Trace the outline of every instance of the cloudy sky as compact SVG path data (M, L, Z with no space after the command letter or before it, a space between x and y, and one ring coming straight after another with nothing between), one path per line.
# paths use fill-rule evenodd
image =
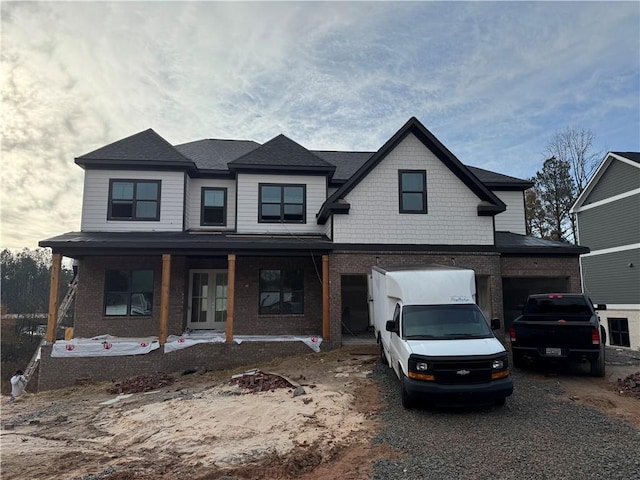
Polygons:
M262 143L281 133L311 149L377 150L410 116L415 116L465 163L526 179L542 167L544 144L557 129L571 125L593 130L598 150L640 150L640 3L515 2L307 3L123 2L69 3L4 2L1 6L2 136L1 247L34 248L39 240L70 231L79 231L83 172L73 158L150 127L174 144L205 138L251 139Z

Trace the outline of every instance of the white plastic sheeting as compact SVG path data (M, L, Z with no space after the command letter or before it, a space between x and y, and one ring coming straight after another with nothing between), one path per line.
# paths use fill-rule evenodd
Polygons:
M202 343L224 343L226 339L225 332L207 330L209 331L190 332L179 336L169 336L164 346L164 352L168 353ZM320 352L320 346L323 341L321 337L315 336L308 336L286 335L277 336L265 335L234 335L233 341L238 344L245 342L287 342L300 341L304 343L316 353Z
M91 338L75 338L71 340L59 340L53 343L51 357L85 357L108 356L121 356L146 354L161 347L157 337L132 338L120 337L116 337L109 335L101 335Z

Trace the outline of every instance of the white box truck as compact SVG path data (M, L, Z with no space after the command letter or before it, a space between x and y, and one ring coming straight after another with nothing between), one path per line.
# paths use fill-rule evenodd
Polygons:
M419 399L432 404L492 403L503 405L506 397L513 393L513 384L509 372L508 355L504 347L491 331L500 327L499 319L492 320L491 326L475 302L475 274L473 270L436 265L382 268L374 265L372 274L373 327L380 346L381 360L393 368L401 383L402 403L405 408L411 408Z

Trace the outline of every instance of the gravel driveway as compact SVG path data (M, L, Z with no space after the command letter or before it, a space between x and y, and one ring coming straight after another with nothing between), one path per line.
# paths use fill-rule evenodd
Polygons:
M508 398L504 407L473 408L460 410L444 409L426 409L404 410L401 405L399 382L392 370L377 363L372 378L378 383L388 405L381 413L383 423L381 432L374 441L397 448L403 457L397 460L380 460L375 463L374 479L384 480L397 479L493 479L574 479L578 480L595 479L640 479L640 432L625 422L609 417L593 408L559 398L563 392L557 384L518 370L514 374L514 394Z

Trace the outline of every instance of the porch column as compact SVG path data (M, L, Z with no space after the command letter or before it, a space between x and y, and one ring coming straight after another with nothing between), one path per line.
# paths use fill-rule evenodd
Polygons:
M329 301L329 259L328 255L322 255L322 289L323 293L322 297L323 309L322 317L323 321L323 327L322 331L323 341L330 341L330 324Z
M53 254L52 258L52 262L50 286L50 293L46 341L50 343L54 342L56 338L56 332L58 320L59 296L59 284L61 268L61 264L62 254Z
M170 286L171 262L171 254L162 254L162 268L161 291L160 316L159 341L161 345L165 344L167 339L168 333L169 298Z
M235 280L235 266L236 258L235 254L228 254L228 265L227 300L226 336L226 343L230 343L233 342L233 332L234 310Z

